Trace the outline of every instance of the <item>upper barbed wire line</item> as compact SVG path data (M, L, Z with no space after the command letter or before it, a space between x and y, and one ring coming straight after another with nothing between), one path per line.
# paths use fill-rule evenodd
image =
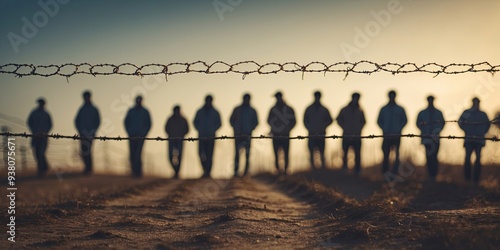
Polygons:
M17 77L34 76L48 77L57 76L69 77L80 74L96 76L117 75L133 76L170 75L193 73L214 74L234 73L241 74L244 79L246 75L255 74L265 75L270 74L276 74L281 72L290 73L301 72L303 76L306 73L345 73L346 78L350 73L363 74L370 74L378 72L387 72L395 75L419 72L433 74L437 76L440 74L454 74L486 72L493 74L500 71L500 65L493 65L488 62L483 62L471 64L461 63L451 63L446 65L435 63L426 63L419 66L415 63L397 63L389 62L381 64L366 60L355 62L337 62L332 64L328 64L324 62L317 61L301 64L291 61L283 63L272 62L260 63L250 60L233 63L229 63L222 61L216 61L209 63L204 61L184 62L175 62L166 64L154 63L139 65L127 62L119 64L103 63L98 64L82 63L72 63L40 65L11 63L0 65L0 74L11 74Z

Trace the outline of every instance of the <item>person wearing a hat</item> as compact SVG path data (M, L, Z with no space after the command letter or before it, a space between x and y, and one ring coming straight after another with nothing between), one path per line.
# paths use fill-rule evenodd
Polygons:
M143 107L142 102L143 99L142 96L136 96L136 105L129 109L124 122L127 133L130 138L129 142L130 156L130 161L132 169L132 176L137 177L137 178L142 177L142 150L146 136L149 131L151 127L151 120L149 111Z
M277 101L275 105L271 109L267 121L271 128L271 133L273 137L273 146L275 158L275 166L278 173L282 173L287 174L289 161L289 137L291 129L296 125L296 119L294 111L291 107L286 104L282 97L282 93L278 91L275 95ZM279 152L282 151L284 156L284 172L280 171L279 160Z
M426 155L426 161L428 173L428 177L430 181L435 181L436 177L438 173L438 153L440 146L440 133L444 127L445 123L443 115L441 111L434 107L434 96L428 96L427 99L428 103L428 107L420 112L417 117L416 125L420 129L422 137L421 138L421 144L425 145Z
M361 149L362 141L360 137L362 130L366 123L364 112L359 103L360 95L359 93L353 93L352 98L348 105L342 108L337 118L338 125L343 129L343 134L344 138L342 139L343 159L343 164L342 168L345 172L348 168L348 152L351 147L354 152L355 159L354 172L357 175L359 175L361 171Z
M480 100L477 98L473 98L472 102L473 104L471 108L463 112L459 119L458 123L460 127L465 133L466 138L464 141L465 152L464 175L466 181L471 181L471 156L474 151L476 156L473 173L473 181L476 186L479 182L481 171L481 151L483 146L485 146L485 141L484 137L490 128L490 122L486 113L480 110Z
M314 102L306 109L303 120L304 124L307 129L309 133L308 146L310 154L310 160L311 168L315 168L314 159L314 153L317 152L320 154L321 164L321 168L325 168L325 158L324 154L325 148L325 140L326 128L333 122L333 118L332 118L328 109L322 105L320 101L321 97L321 93L317 90L314 94Z
M388 104L383 107L380 112L377 120L378 126L382 129L384 138L383 141L382 148L384 156L382 168L382 173L385 174L389 171L389 158L391 150L395 150L395 158L392 170L394 174L398 174L398 170L400 162L399 159L399 150L400 146L401 134L402 130L407 123L407 117L404 108L398 105L395 100L396 96L396 92L392 90L388 94L389 100Z
M75 118L74 122L80 136L81 156L85 166L84 175L89 175L93 172L92 161L92 157L91 153L92 149L92 144L97 130L100 124L100 115L98 109L92 104L91 99L91 94L89 91L85 91L83 94L84 103L79 110Z
M42 98L37 99L38 107L33 110L28 117L27 124L30 130L33 135L31 142L37 164L38 174L39 178L45 176L48 170L48 163L45 155L48 145L48 138L47 136L52 127L52 122L50 114L45 110L45 100Z

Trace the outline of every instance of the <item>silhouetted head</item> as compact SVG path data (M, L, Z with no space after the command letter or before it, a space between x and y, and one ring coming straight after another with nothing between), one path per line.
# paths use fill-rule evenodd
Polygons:
M44 98L40 97L41 98L38 98L36 102L38 103L38 107L41 108L43 108L44 107L46 102Z
M179 114L180 116L180 107L181 106L177 105L175 107L174 105L173 111L174 115L178 116Z
M317 91L315 92L314 93L315 103L319 103L321 98L321 92Z
M205 106L208 107L212 106L213 98L211 95L207 95L205 98Z
M142 106L142 99L143 101L142 95L141 97L140 95L136 97L135 101L137 106Z
M356 92L352 94L352 98L351 103L354 105L358 106L359 104L360 94Z
M282 96L283 96L281 92L279 91L277 92L276 92L274 96L276 97L277 101L278 104L282 104L284 103L283 100Z
M243 97L243 105L248 106L250 105L250 101L251 97L250 94L246 93Z
M434 98L435 100L434 96L431 95L427 97L427 99L429 107L434 107Z
M476 97L475 96L472 100L473 105L472 106L473 109L477 109L479 108L480 100Z
M86 103L90 103L91 96L91 92L89 91L85 91L82 96L83 96L83 98L85 102Z
M396 94L397 93L393 90L391 90L391 92L390 90L388 94L389 100L392 104L393 103L395 102Z

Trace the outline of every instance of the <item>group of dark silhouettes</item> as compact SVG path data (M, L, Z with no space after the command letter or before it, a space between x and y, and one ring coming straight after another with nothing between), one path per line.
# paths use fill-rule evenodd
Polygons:
M470 109L465 110L459 119L458 124L465 133L466 138L464 144L466 154L464 166L464 175L466 180L473 180L477 185L481 171L481 150L485 143L484 137L490 126L490 122L485 112L479 109L479 98L474 98ZM396 104L396 92L391 90L388 94L389 101L380 111L377 122L384 135L382 147L384 157L382 167L382 173L398 173L401 132L407 123L407 117L404 108ZM270 110L267 121L270 126L275 159L275 168L280 175L288 173L290 132L296 124L295 111L284 100L281 92L275 93L276 103ZM360 93L354 93L348 105L341 109L337 121L343 132L342 146L343 152L343 169L348 170L347 160L348 150L352 148L355 156L354 173L359 174L361 170L361 132L366 122L364 113L359 103ZM204 104L196 113L193 123L198 133L198 151L203 169L203 177L210 177L212 166L216 131L221 127L221 116L212 103L214 98L207 94ZM419 113L416 122L423 136L420 143L425 145L429 180L434 181L438 173L438 161L437 157L440 145L440 133L445 125L443 113L434 106L434 96L427 97L428 107ZM235 149L234 176L238 176L240 151L244 150L246 159L245 163L244 176L248 174L252 132L259 123L256 110L250 105L250 94L244 94L242 103L233 110L229 120L234 132ZM133 177L142 177L142 165L141 156L144 139L152 126L149 112L142 104L143 97L137 96L135 100L135 106L129 109L124 122L127 133L129 137L130 161ZM320 156L321 168L325 168L325 130L334 121L329 111L321 102L321 93L317 91L314 95L314 102L306 109L303 122L309 133L308 146L310 153L310 165L316 169L314 155L317 151ZM91 103L91 93L87 90L83 95L84 103L77 113L74 122L80 136L81 156L85 166L84 175L92 174L92 143L100 123L99 110ZM44 109L45 100L40 98L36 109L30 114L27 122L33 135L32 143L40 177L44 176L49 168L45 155L48 137L44 136L50 132L52 125L50 114ZM181 163L184 139L189 130L189 124L182 114L180 106L175 106L165 125L165 130L168 135L168 156L175 173L174 177L178 179ZM389 157L392 149L396 154L391 170L389 164ZM473 172L471 168L471 152L477 154ZM279 160L280 152L283 156L283 166L281 169Z

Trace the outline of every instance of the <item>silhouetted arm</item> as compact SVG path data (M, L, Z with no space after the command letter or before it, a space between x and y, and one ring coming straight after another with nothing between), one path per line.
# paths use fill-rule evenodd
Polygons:
M221 126L221 118L219 112L215 110L216 118L215 130L218 130Z
M294 109L290 107L291 117L289 128L289 132L292 128L294 128L296 124L296 118L295 114Z
M183 116L182 118L184 131L183 129L183 138L189 131L189 125L187 121Z
M309 130L312 129L310 128L310 124L309 119L310 121L309 115L310 117L310 108L308 107L305 112L304 115L303 121L304 125L308 131Z
M344 129L345 121L345 108L342 108L337 117L337 122L339 126L343 129Z
M47 112L46 114L48 119L46 120L48 120L47 133L49 133L51 131L52 127L53 126L51 117L49 113Z
M416 125L419 129L420 130L422 131L425 125L425 121L423 119L424 111L420 111L422 112L419 112L418 117L417 115Z
M377 123L379 127L383 130L384 124L383 114L384 112L384 108L382 108L379 113L379 115L377 119Z
M144 110L146 114L145 127L143 136L146 136L150 130L151 126L152 123L150 114L148 110Z
M167 135L170 136L172 117L171 117L169 118L168 118L165 124L164 129Z
M99 110L98 109L94 107L95 113L95 118L94 122L95 120L94 127L94 135L96 131L99 127L101 123L101 119Z
M401 123L400 130L402 130L405 126L407 123L407 116L405 111L402 107L401 109L402 110Z
M483 134L485 135L489 130L491 125L488 117L486 113L482 112L482 119L481 124L483 128Z
M81 121L81 109L80 107L79 111L78 111L74 121L74 124L78 132L80 133L81 129L81 125L80 127Z
M236 112L238 112L238 107L237 107L235 108L234 108L232 113L230 117L230 123L231 127L235 128L236 124Z
M470 116L468 115L467 111L464 111L460 117L458 121L458 124L461 129L465 131L465 126L464 122L466 121L466 117Z
M325 108L326 113L325 120L324 128L326 129L326 127L327 127L331 124L333 123L333 119L328 109Z
M438 121L439 128L439 132L437 133L440 133L443 129L445 125L444 118L442 112L438 110L438 116L439 122Z
M366 122L364 111L360 109L361 119L361 128L363 128L365 126Z
M127 113L126 118L125 116L124 124L126 131L129 136L131 135L131 130L130 132L131 126L130 128L131 124L131 116L130 118L131 114L130 115L131 111L131 110L130 109Z
M256 128L259 122L258 123L258 118L256 110L252 108L252 131Z
M199 131L200 131L200 110L198 110L195 116L195 118L193 122L194 125L196 130Z

